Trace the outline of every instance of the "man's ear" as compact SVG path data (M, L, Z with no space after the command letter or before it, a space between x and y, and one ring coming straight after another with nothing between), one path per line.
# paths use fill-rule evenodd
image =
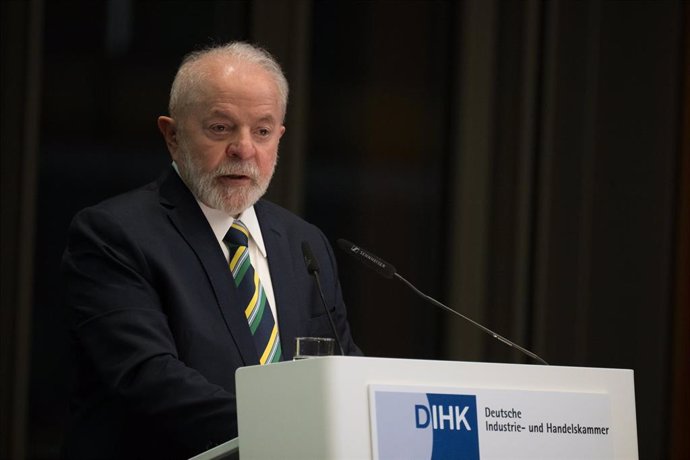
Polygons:
M164 138L165 142L172 157L175 159L176 153L178 148L177 127L175 120L169 117L165 116L160 116L157 121L158 126Z

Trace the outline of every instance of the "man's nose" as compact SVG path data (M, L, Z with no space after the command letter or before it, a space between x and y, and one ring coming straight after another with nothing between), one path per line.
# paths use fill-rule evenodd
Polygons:
M226 155L243 159L253 156L255 152L254 146L249 129L239 129L229 142L226 148Z

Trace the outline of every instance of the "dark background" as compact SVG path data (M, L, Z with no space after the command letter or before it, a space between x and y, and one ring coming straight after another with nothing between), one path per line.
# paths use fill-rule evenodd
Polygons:
M64 308L60 304L59 264L69 221L77 210L155 179L170 161L154 121L166 112L169 87L180 60L190 49L235 39L255 41L273 52L284 66L291 88L286 132L270 198L314 222L333 240L346 237L386 259L422 290L559 365L634 369L640 459L688 458L690 286L690 132L689 5L680 1L303 1L26 1L1 2L2 40L2 188L1 447L0 458L56 459L66 418L71 375ZM451 316L431 309L397 282L385 280L337 254L355 341L370 356L526 363L530 361Z

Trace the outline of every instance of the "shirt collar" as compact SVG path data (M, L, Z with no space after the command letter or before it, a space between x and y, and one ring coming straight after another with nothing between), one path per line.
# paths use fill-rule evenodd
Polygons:
M254 206L252 205L240 214L238 217L247 228L251 237L256 244L263 257L267 259L267 255L260 227Z
M197 199L197 202L209 223L216 238L223 245L223 239L230 228L235 219L224 211L212 208ZM264 244L260 227L253 205L241 213L238 217L248 230L250 237L256 244L263 257L267 257L266 250Z

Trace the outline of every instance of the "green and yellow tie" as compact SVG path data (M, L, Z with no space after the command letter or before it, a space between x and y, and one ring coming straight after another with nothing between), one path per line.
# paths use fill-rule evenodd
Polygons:
M240 301L243 306L248 323L256 345L261 365L280 361L282 353L277 325L275 321L267 298L258 276L251 263L248 248L248 230L241 221L235 220L223 240L228 247L230 255L230 261L229 265L234 279Z

